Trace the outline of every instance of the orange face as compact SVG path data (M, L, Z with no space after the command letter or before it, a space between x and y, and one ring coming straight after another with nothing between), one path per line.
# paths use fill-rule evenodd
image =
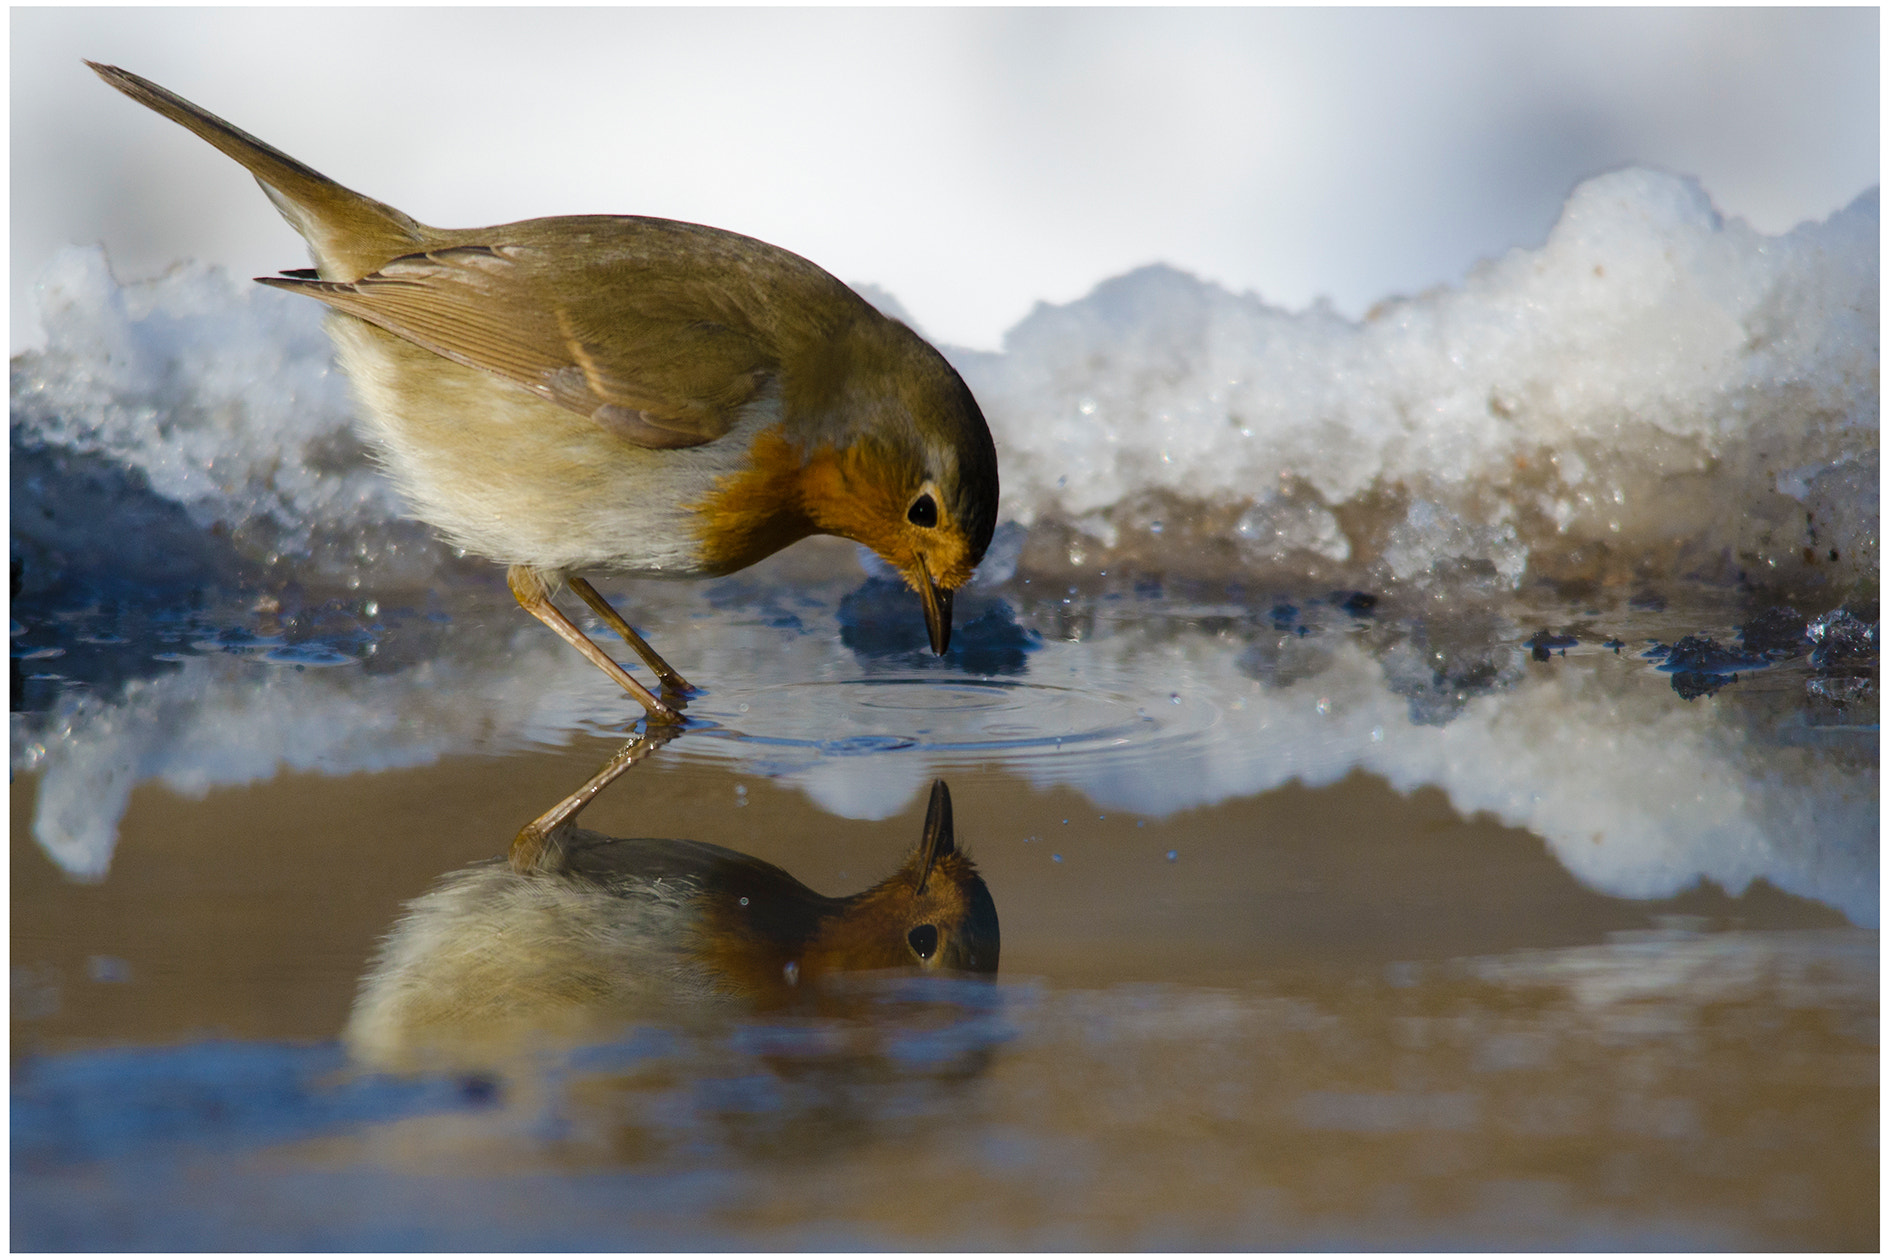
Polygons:
M928 580L943 590L953 590L967 582L973 572L969 544L961 527L944 512L938 487L928 480L908 473L870 448L855 448L844 452L820 451L808 464L802 477L809 514L819 530L863 543L900 571L915 590Z
M929 874L924 891L916 894L909 884L894 879L860 896L844 913L825 920L802 959L805 976L812 977L843 971L913 968L993 973L997 970L999 949L996 914L989 892L970 860L955 852L940 858Z
M866 545L904 574L916 590L927 577L939 588L952 591L969 580L974 568L964 528L942 509L940 488L865 443L842 451L822 448L806 455L775 428L760 433L750 451L750 468L723 481L714 493L697 505L706 568L717 573L736 571L811 533L834 534Z
M799 988L840 973L908 969L992 974L998 970L1000 945L996 912L988 889L969 859L953 851L936 861L921 892L915 886L917 871L909 869L856 897L830 901L807 892L805 897L783 896L780 889L757 889L738 900L732 887L706 902L701 952L730 992L762 1003L788 999Z
M759 434L750 450L750 468L724 479L713 494L696 505L705 572L718 574L736 571L811 533L833 534L866 545L895 567L920 596L934 650L942 654L950 635L951 592L971 578L976 558L964 527L945 510L943 492L927 477L873 443L860 443L844 449L820 448L805 454L775 428Z

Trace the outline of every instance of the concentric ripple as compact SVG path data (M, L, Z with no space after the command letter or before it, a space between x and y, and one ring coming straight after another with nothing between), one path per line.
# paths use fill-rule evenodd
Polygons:
M1012 757L1092 747L1115 747L1147 741L1161 725L1131 698L1115 693L1027 681L896 677L793 683L722 694L691 712L693 733L765 749L800 750L828 756L864 755L909 749Z

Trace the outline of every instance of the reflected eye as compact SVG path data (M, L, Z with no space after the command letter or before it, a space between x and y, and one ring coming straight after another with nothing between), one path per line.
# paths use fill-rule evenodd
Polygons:
M923 528L934 528L938 523L938 507L932 495L928 492L920 495L911 505L907 514L908 520L913 524Z
M909 930L908 941L911 948L921 961L927 961L936 953L939 942L939 931L934 925L924 924Z

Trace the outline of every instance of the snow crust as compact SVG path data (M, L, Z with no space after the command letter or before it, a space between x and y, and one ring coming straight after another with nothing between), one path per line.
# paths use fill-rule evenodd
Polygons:
M1875 189L1829 220L1771 238L1719 215L1694 182L1633 168L1581 184L1541 249L1513 251L1476 269L1461 286L1383 302L1359 323L1320 307L1291 313L1156 265L1107 282L1077 303L1040 307L1007 336L1003 354L951 351L987 412L1000 454L1004 520L1062 526L1074 567L1104 565L1125 551L1152 569L1214 561L1227 573L1410 581L1467 568L1514 587L1528 575L1802 568L1807 549L1842 582L1877 572L1879 210ZM316 305L192 266L151 284L119 287L96 249L64 253L40 284L49 345L13 361L14 441L111 455L204 525L240 528L261 557L312 556L343 538L356 563L387 561L385 525L403 510L351 435L348 389L332 368Z
M1108 549L1129 533L1176 529L1175 508L1228 507L1220 537L1247 566L1319 561L1409 580L1456 561L1488 566L1512 586L1532 567L1556 573L1601 550L1638 562L1721 550L1761 563L1793 563L1809 509L1857 573L1875 572L1878 399L1878 197L1873 189L1832 219L1771 238L1721 217L1693 181L1632 168L1578 186L1545 244L1483 264L1459 287L1384 302L1356 324L1322 308L1292 314L1157 265L1108 282L1077 304L1039 308L1006 337L1004 354L964 362L999 437L1006 513L1019 521L1064 520Z

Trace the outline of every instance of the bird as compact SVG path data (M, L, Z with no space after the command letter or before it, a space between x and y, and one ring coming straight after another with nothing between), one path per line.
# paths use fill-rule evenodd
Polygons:
M456 1066L550 1038L583 1039L640 1018L719 1009L783 1010L819 998L825 984L841 973L908 970L992 978L999 967L1000 935L995 903L973 861L956 845L949 788L941 779L933 784L921 841L894 873L862 893L823 897L772 863L715 844L675 839L616 839L567 824L555 830L530 869L520 873L502 858L454 871L405 907L361 981L343 1038L357 1062L385 1068Z
M370 441L414 513L455 546L503 564L516 601L640 702L652 724L677 724L690 686L582 576L589 571L706 578L735 572L808 535L833 534L870 547L918 594L933 652L948 651L954 591L969 580L994 534L999 492L996 450L981 408L960 375L933 346L809 260L756 239L705 225L642 216L566 215L473 229L438 229L341 185L165 88L116 66L86 62L107 84L199 136L247 169L307 245L314 265L257 280L326 304L328 330ZM654 672L663 696L648 690L558 608L552 597L567 584Z

